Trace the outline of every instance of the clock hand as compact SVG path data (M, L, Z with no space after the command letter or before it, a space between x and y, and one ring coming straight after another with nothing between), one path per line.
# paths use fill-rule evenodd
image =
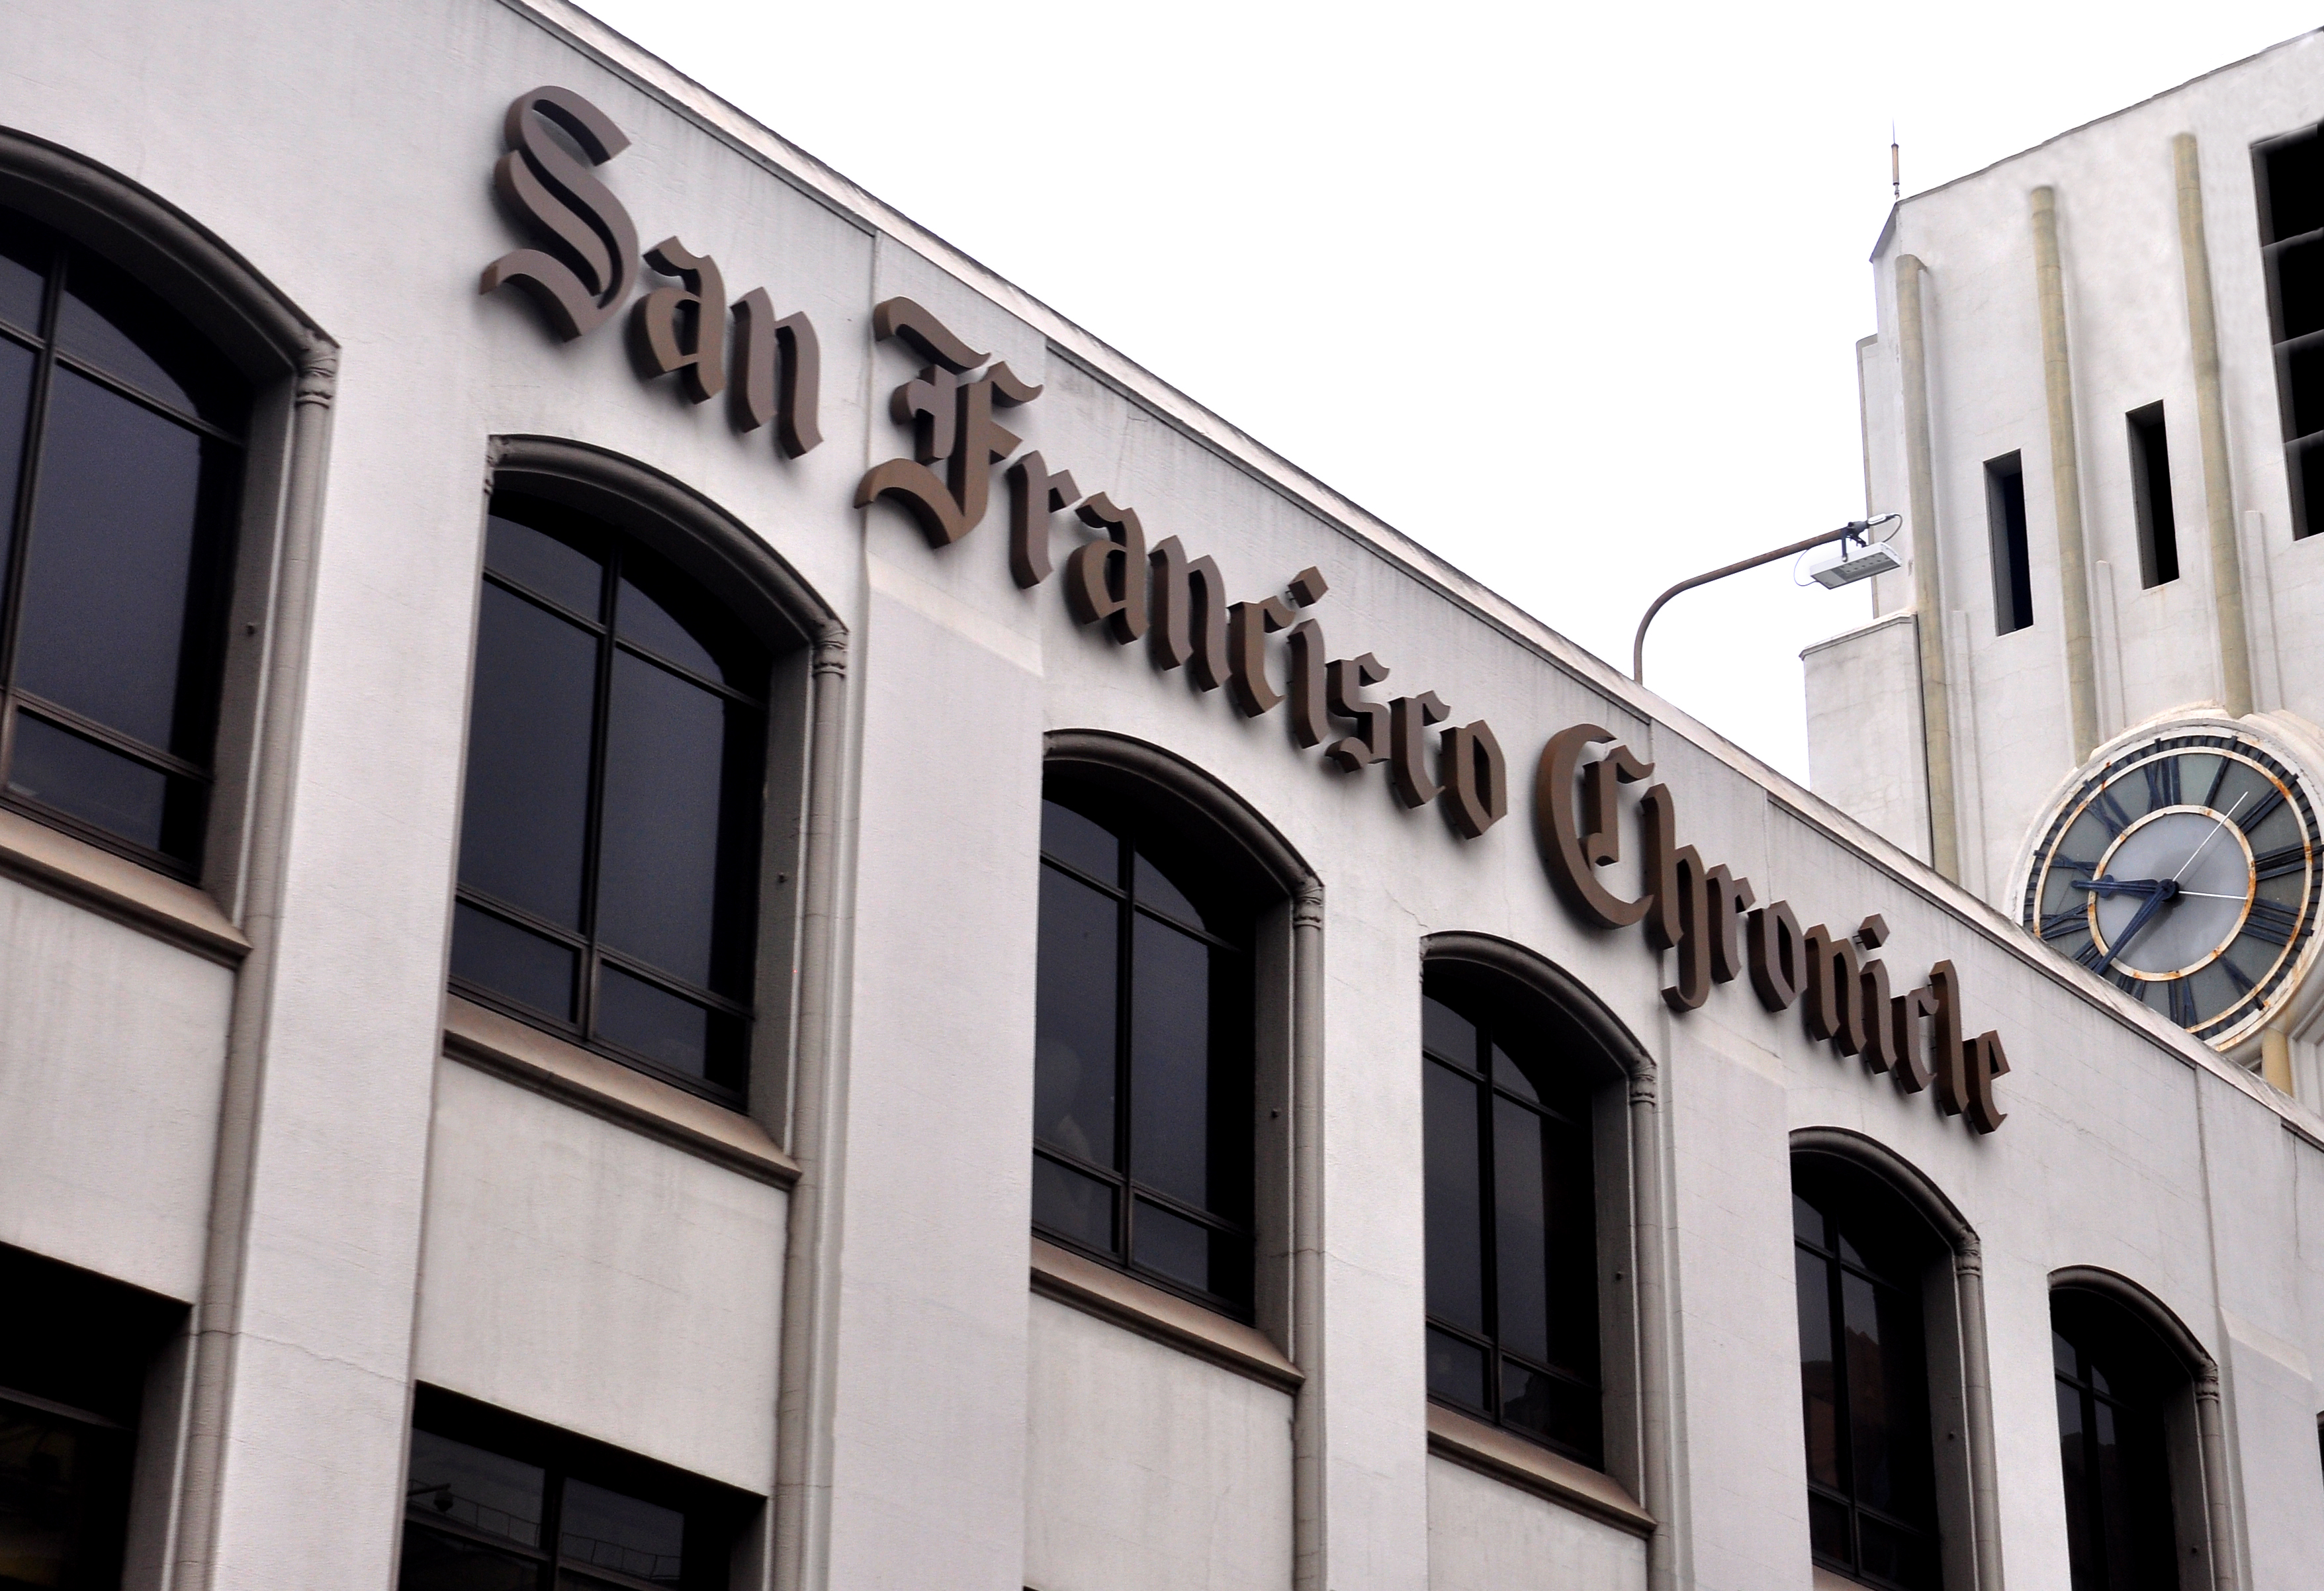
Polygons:
M2157 880L2117 880L2107 874L2095 880L2069 880L2072 887L2104 895L2130 893L2152 894L2165 889L2172 881Z
M2223 893L2206 892L2201 892L2181 889L2178 893L2181 897L2215 899L2239 902L2247 901L2250 897L2248 893Z
M2133 918L2093 971L2102 975L2162 908L2179 896L2180 892L2174 881L2160 881Z
M2250 792L2246 791L2239 795L2224 818L2218 819L2218 825L2181 865L2177 873L2173 874L2172 882L2176 882L2226 827Z

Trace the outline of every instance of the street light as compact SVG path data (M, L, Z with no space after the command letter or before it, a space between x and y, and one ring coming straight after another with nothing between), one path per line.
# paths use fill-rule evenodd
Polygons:
M1836 542L1834 552L1809 565L1810 577L1827 588L1836 589L1881 573L1902 569L1903 562L1886 540L1874 541L1868 533L1877 525L1903 520L1901 515L1894 513L1866 521L1858 521L1683 580L1663 592L1645 612L1633 640L1633 680L1643 684L1643 650L1646 629L1661 608L1678 594L1726 577Z

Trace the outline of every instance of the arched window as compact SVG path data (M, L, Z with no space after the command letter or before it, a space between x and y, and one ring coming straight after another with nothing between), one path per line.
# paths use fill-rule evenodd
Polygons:
M2170 1405L2188 1384L2187 1374L2150 1327L2119 1303L2095 1292L2065 1287L2052 1293L2052 1345L2072 1591L2163 1591L2181 1585L2168 1423Z
M1267 885L1207 838L1198 820L1088 764L1053 765L1045 784L1042 822L1032 1220L1040 1235L1244 1319L1252 1316L1254 1222L1254 932Z
M1924 1278L1943 1245L1923 1220L1880 1180L1839 1160L1803 1155L1794 1164L1794 1207L1803 1400L1812 1548L1817 1562L1871 1586L1933 1591L1940 1581L1939 1512L1930 1418L1931 1394L1924 1320Z
M1423 1044L1428 1389L1431 1396L1597 1467L1604 1463L1591 1095L1607 1063L1588 1064L1591 1043L1560 1013L1470 966L1431 962L1424 985Z
M233 528L251 408L251 389L233 366L152 292L95 254L16 212L0 208L0 513L8 531L5 597L0 597L0 802L183 878L198 870L210 794Z
M455 990L724 1103L742 1101L749 1050L770 657L768 647L702 587L655 551L596 517L559 503L503 488L491 503L473 690L452 963Z

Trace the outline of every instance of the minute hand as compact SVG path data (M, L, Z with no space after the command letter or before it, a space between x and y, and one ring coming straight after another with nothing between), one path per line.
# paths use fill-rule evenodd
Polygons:
M2135 881L2147 897L2102 959L2092 970L2102 975L2151 920L2180 893L2175 881ZM2127 888L2120 893L2134 893Z

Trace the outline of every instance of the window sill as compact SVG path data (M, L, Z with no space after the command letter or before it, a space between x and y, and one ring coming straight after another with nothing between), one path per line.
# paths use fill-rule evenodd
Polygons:
M207 893L14 812L0 809L0 874L230 967L240 964L251 944Z
M1866 1591L1863 1583L1817 1564L1812 1568L1812 1579L1810 1591Z
M753 1120L462 998L447 994L443 1049L447 1057L762 1182L787 1189L798 1181L799 1168Z
M1431 1401L1427 1409L1429 1451L1490 1477L1527 1491L1641 1537L1652 1535L1656 1521L1612 1477L1500 1429Z
M1296 1392L1304 1381L1303 1374L1263 1333L1035 1236L1031 1242L1031 1289L1036 1293L1283 1392Z

